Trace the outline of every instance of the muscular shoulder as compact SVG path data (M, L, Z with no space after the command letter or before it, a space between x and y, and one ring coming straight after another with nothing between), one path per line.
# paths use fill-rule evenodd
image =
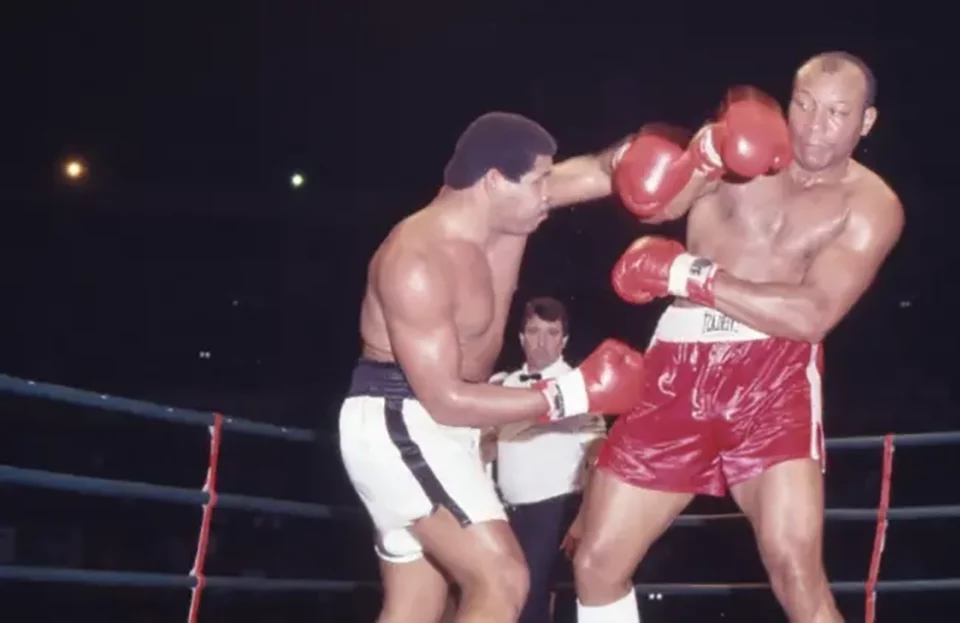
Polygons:
M896 193L884 179L864 165L854 162L855 169L852 173L848 198L848 207L849 211L846 231L848 242L855 246L892 246L899 238L904 225L904 213L902 204Z
M459 241L432 236L416 227L406 230L398 228L388 239L380 250L372 276L376 290L387 308L422 309L444 306L450 302L456 281L456 267L475 252L472 245Z

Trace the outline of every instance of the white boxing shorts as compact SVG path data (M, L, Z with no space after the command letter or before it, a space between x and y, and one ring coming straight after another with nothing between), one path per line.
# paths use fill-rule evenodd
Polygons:
M399 563L415 561L423 557L422 545L409 529L414 522L430 515L442 505L465 527L478 522L507 519L492 480L485 469L480 456L480 430L476 428L446 426L437 423L415 397L398 364L361 359L354 370L349 392L340 410L339 433L341 455L350 481L370 515L377 532L377 553L385 561Z

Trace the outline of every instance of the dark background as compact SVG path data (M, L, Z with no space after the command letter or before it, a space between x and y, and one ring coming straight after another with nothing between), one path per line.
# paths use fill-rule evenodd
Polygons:
M458 133L476 116L493 108L531 115L558 136L562 157L604 147L650 120L696 127L714 111L726 87L750 82L786 102L794 69L809 55L835 48L863 55L879 76L879 122L856 156L887 178L905 203L908 228L874 287L827 342L827 423L830 436L955 429L957 320L952 298L957 262L954 157L942 147L954 115L949 82L940 79L952 42L904 30L897 17L874 14L770 17L763 28L747 10L691 25L689 17L628 19L614 6L485 4L468 15L423 4L223 3L30 4L4 11L5 125L0 173L7 221L0 233L5 299L0 330L0 373L318 430L322 441L298 445L228 434L223 444L221 491L354 506L332 442L336 409L358 347L357 318L366 260L392 224L430 200ZM16 564L186 573L191 566L200 514L195 508L64 495L0 485L0 523L17 528ZM200 488L205 471L208 439L203 430L4 396L0 464ZM616 299L608 284L609 267L634 238L649 232L610 200L556 214L534 235L524 264L517 301L548 293L568 303L573 320L570 356L576 361L609 335L643 347L662 305L632 307ZM218 510L207 573L374 580L375 566L365 520L318 522ZM0 586L0 602L30 609L32 620L183 621L189 596L180 590L92 588L10 583ZM676 528L664 538L638 572L638 581L762 581L763 575L746 525L729 522L700 529ZM372 621L378 594L228 596L209 592L204 607L205 620L294 621ZM887 579L958 576L956 531L946 519L891 524L882 574ZM894 480L894 505L956 503L956 453L949 448L900 448ZM664 599L645 608L645 620L783 620L769 594ZM831 454L828 503L834 507L875 507L881 455L874 450ZM830 524L825 551L832 580L864 580L873 540L873 522ZM960 604L954 594L881 595L881 621L939 621ZM69 156L86 160L90 176L80 184L65 183L59 169ZM849 621L863 620L861 594L840 598ZM509 339L502 365L518 364L518 344ZM306 174L306 186L293 191L287 180L296 169ZM706 500L693 510L728 510L727 503ZM680 236L682 222L665 229Z

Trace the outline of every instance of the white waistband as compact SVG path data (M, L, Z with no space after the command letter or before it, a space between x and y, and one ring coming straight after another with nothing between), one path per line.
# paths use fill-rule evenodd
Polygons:
M717 311L706 307L687 307L671 306L662 314L653 336L654 341L687 343L694 342L736 342L769 339L768 335L748 327Z

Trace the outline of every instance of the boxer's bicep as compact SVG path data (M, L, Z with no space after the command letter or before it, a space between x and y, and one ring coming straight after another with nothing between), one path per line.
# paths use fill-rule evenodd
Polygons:
M444 410L458 385L461 355L457 331L454 321L454 302L449 283L441 268L423 257L396 261L381 275L378 286L385 321L394 356L400 365L417 397L428 410Z
M904 223L902 207L895 197L866 197L853 206L845 229L834 241L820 252L811 264L804 281L804 285L810 287L816 294L821 313L821 329L824 334L834 327L849 311L873 282L880 268L900 237Z

